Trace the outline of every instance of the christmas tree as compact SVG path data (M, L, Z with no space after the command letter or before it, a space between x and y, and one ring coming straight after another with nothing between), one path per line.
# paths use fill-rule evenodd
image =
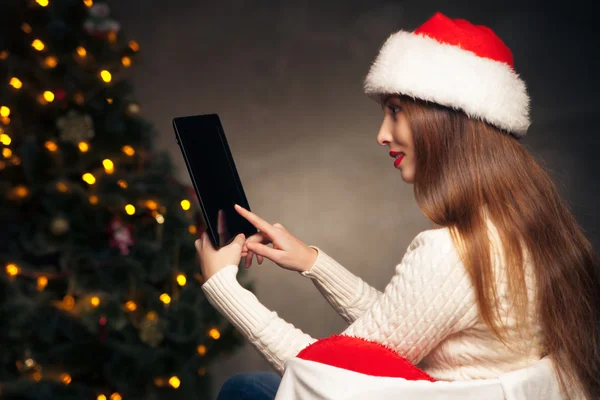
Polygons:
M189 186L176 181L169 156L153 148L154 129L143 117L127 78L132 66L141 61L139 43L126 38L106 4L85 0L2 0L0 8L0 217L0 399L204 399L213 398L209 371L211 363L242 345L243 337L208 303L201 289L202 280L194 243L203 227L195 196ZM244 286L251 290L242 270L240 277Z

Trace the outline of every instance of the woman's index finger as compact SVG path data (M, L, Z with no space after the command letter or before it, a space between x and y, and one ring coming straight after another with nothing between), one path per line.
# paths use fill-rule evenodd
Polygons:
M275 232L275 228L270 224L266 221L257 215L246 209L236 204L235 206L236 210L241 215L245 218L251 223L258 229L266 233L271 236Z

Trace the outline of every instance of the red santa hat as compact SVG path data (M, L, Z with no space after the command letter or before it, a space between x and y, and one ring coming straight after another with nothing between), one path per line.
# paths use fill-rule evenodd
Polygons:
M515 71L512 52L490 28L459 19L451 19L439 12L413 32L399 31L391 35L383 45L365 80L365 93L380 101L382 94L401 94L462 110L470 117L483 120L518 137L524 136L530 124L529 109L530 100L524 82Z

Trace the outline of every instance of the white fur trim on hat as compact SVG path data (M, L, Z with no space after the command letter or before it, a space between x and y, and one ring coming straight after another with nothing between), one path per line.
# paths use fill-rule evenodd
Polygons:
M366 93L372 97L378 97L383 94L401 94L455 108L461 109L470 117L482 119L519 137L524 136L530 124L529 113L529 98L525 84L508 64L481 57L453 45L445 44L423 35L419 35L404 31L400 31L391 35L383 45L366 78L364 87Z

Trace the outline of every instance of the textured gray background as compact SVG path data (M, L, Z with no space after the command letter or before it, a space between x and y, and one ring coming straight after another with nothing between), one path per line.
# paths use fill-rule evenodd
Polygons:
M566 198L597 250L600 243L596 200L600 190L598 160L598 96L600 81L591 73L599 71L600 63L588 50L597 48L597 33L586 4L570 1L559 8L549 3L423 0L418 2L373 0L365 1L319 1L297 0L288 4L262 0L176 1L111 1L113 14L122 21L127 34L138 40L144 53L133 77L144 114L160 132L159 144L172 154L183 182L190 182L170 125L173 116L216 112L220 114L252 209L270 222L281 222L306 243L320 246L341 263L380 290L386 286L412 237L431 226L414 203L412 187L403 183L386 150L375 142L382 111L362 94L362 81L384 38L397 29L412 30L438 10L453 18L461 18L492 27L513 51L517 71L527 83L533 103L531 128L524 144L550 168ZM342 331L346 324L334 313L309 280L268 263L251 268L249 275L256 283L256 296L268 307L315 338ZM271 369L250 345L221 361L212 371L217 389L232 373Z

